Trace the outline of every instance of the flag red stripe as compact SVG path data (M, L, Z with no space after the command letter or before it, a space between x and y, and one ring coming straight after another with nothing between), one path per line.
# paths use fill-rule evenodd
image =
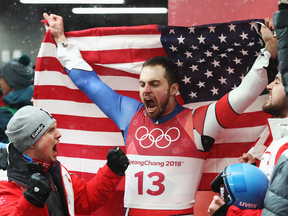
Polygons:
M37 57L37 64L38 62L36 69L38 71L58 71L64 74L67 74L65 70L60 63L57 58L51 57ZM41 64L39 63L40 61L41 63Z
M95 174L93 173L81 172L77 171L69 170L70 173L76 174L78 178L88 180L93 179L91 178L95 177ZM122 178L116 190L120 191L124 191L125 185L125 178Z
M198 188L199 191L211 190L210 184L219 173L203 173L201 179L199 186L199 190Z
M91 67L96 71L99 76L121 76L134 78L139 79L139 76L140 72L139 70L139 74L135 74L131 73L116 69L106 67L99 65L94 65L90 64Z
M82 158L98 160L106 160L106 156L109 150L114 148L114 146L97 146L97 148L95 148L95 146L84 145L76 144L72 144L74 145L61 143L57 146L58 156L73 157L78 158ZM125 151L126 151L124 146L119 146L125 153ZM118 145L115 144L115 146L118 146Z
M131 49L111 50L99 51L95 52L91 51L81 51L81 54L84 59L90 64L95 64L93 63L102 64L107 64L124 63L143 62L152 57L161 56L167 56L163 48L156 48L152 49Z
M54 118L57 120L57 128L68 129L78 130L91 131L114 132L120 132L120 130L118 127L111 119L107 118L103 118L83 117L68 115L64 115L56 114L52 113Z
M77 31L67 32L65 33L66 37L81 37L100 36L104 36L115 35L115 32L117 32L117 35L121 35L146 34L161 34L161 33L158 29L158 25L143 25L141 26L136 26L130 27L124 26L120 28L118 27L104 27L89 29Z
M254 142L242 142L240 143L232 143L218 144L214 144L209 153L209 158L232 158L230 157L236 158L243 154L241 153L248 152Z
M267 122L267 118L273 117L269 114L267 114L262 111L256 111L254 112L249 112L241 114L233 124L228 127L230 128L234 128L251 127L265 125Z
M47 42L55 44L54 38L53 37L50 31L51 30L48 30L45 35L43 39L42 43L47 43ZM38 62L38 59L37 60ZM40 65L40 62L39 63Z

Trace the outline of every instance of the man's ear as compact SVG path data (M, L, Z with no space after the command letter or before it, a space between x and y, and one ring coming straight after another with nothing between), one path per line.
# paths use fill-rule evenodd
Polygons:
M179 88L179 84L177 83L173 83L170 88L170 95L174 95L178 92Z
M35 147L35 144L34 144L27 149L22 152L24 154L30 157L33 157L33 151Z

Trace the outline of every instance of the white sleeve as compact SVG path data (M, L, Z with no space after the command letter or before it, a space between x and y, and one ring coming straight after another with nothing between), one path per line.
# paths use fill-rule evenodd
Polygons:
M70 42L63 42L56 45L58 46L57 53L57 57L62 66L68 69L69 71L75 68L87 71L92 71L92 69L88 63L83 59L78 47L77 44Z
M268 83L267 70L263 67L267 67L269 63L270 53L266 49L262 49L262 54L258 56L250 71L245 77L240 85L228 94L228 102L230 106L228 108L233 110L236 114L241 114L253 103L266 87ZM215 107L214 103L209 106L206 114L203 131L203 134L210 136L216 139L219 134L224 130L219 124L216 116ZM225 110L222 111L225 112Z
M268 84L268 80L267 73L266 69L263 67L267 67L269 64L269 60L271 56L271 54L264 47L261 51L261 53L256 60L253 65L251 69L247 74L242 81L242 83L235 89L230 92L228 96L229 103L234 111L239 114L243 113L248 106L253 103L262 92Z

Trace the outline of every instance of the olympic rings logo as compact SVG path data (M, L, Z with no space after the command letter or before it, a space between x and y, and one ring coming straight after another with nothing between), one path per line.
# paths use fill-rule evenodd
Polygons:
M135 133L135 137L139 142L140 146L143 148L149 148L155 143L156 146L161 149L167 148L171 143L179 139L180 135L180 132L178 128L176 127L169 128L165 133L164 133L162 129L158 128L155 128L149 133L148 129L144 126L142 126L138 128ZM176 130L178 135L177 136L175 139L171 139L171 136L167 134L172 130ZM159 147L158 142L162 140L164 137L167 142L168 140L168 144L164 146L160 146ZM147 146L142 145L142 141L146 140L148 137L151 142L151 144ZM138 132L140 129L144 129L146 132L146 134L142 135L139 139L138 136ZM155 131L159 131L162 133L156 137L156 140L155 137L151 134Z

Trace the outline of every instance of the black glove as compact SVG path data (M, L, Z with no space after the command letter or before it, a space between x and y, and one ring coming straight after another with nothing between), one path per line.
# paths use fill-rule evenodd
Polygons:
M229 207L231 207L226 204L225 204L219 208L213 215L214 216L226 216L229 208Z
M44 207L46 201L52 190L52 188L51 184L45 176L39 173L34 173L31 177L29 181L27 190L24 194L25 198L32 204L37 207L42 208Z
M114 149L109 150L109 151L106 157L107 157L107 164L108 166L112 171L118 175L123 176L125 175L125 171L127 168L129 164L129 161L127 157L123 151L118 147L114 147Z

